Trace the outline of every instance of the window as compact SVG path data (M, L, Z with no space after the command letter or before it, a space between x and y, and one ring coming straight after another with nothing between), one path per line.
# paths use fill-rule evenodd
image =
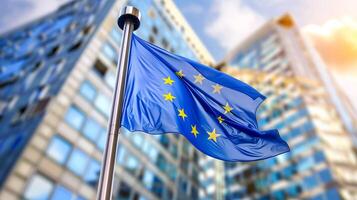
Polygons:
M138 169L139 165L139 161L138 160L135 156L131 154L127 154L127 158L125 162L125 167L129 173L130 172L131 174L135 174L137 169Z
M65 140L62 138L58 136L54 136L56 137L53 137L46 151L47 155L59 163L62 164L66 161L71 149L71 145Z
M132 139L133 143L138 147L140 148L142 145L143 139L144 141L143 136L143 134L141 133L134 133Z
M319 173L318 171L318 175L320 179L323 183L327 183L331 181L332 181L333 178L332 177L331 173L329 169L325 169L321 170Z
M101 167L99 162L95 160L91 160L90 165L89 163L88 169L85 175L84 179L87 183L89 185L96 187L98 182L100 173Z
M106 131L103 129L102 129L99 135L101 136L99 137L97 145L99 149L101 149L103 151L105 147L107 136L106 138L107 134Z
M110 107L111 103L108 97L107 97L102 94L98 94L98 95L94 102L95 107L100 111L107 116L109 116L110 111Z
M51 200L60 200L71 199L73 194L72 193L70 190L62 186L58 185L55 190L52 196Z
M108 69L107 68L101 61L97 60L95 63L94 68L94 72L102 78L104 77L107 72Z
M77 107L73 106L71 106L67 112L65 117L65 121L71 126L77 130L80 130L85 119L85 116L82 111L80 111Z
M123 165L124 163L124 161L126 153L126 147L125 149L124 145L122 145L118 147L118 151L117 162L118 164Z
M121 182L120 185L117 197L118 200L128 200L130 199L131 189L125 182Z
M147 153L149 154L147 154L152 162L155 162L157 160L159 152L158 151L155 146L151 146L148 152L147 150Z
M80 88L80 94L89 101L91 102L95 99L96 93L97 93L95 87L88 81L84 81L86 82L83 82Z
M24 193L24 198L34 200L32 199L40 200L44 200L49 199L50 193L52 192L53 188L53 183L46 178L40 175L35 174L30 181Z
M82 40L78 41L74 44L68 49L69 52L77 50L82 46L82 41L80 41Z
M97 122L90 118L87 118L87 119L82 130L82 133L89 139L94 142L96 142L96 138L97 139L99 134L102 129L100 125Z
M123 35L119 32L118 27L114 27L111 32L110 34L114 40L115 42L120 43L121 41L121 35Z
M111 44L107 43L104 44L102 49L105 56L115 64L117 61L117 53L115 49Z
M56 46L55 46L51 49L47 55L47 57L51 57L55 55L59 52L60 48L60 46L58 45Z
M162 181L156 176L154 178L152 191L156 196L161 197L163 193L163 189L164 185Z
M88 155L81 151L82 150L75 149L72 153L68 162L67 165L70 170L76 174L80 176L83 174L85 169L87 165L87 163L89 159Z
M150 170L146 169L145 170L144 175L142 179L143 184L148 190L152 190L151 189L153 185L154 175Z
M113 73L106 73L105 78L104 76L105 82L109 87L113 89L115 87L116 79L115 74Z

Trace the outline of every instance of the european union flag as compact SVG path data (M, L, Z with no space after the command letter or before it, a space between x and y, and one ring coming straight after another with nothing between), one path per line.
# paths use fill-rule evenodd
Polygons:
M152 134L177 133L184 135L194 146L202 152L215 158L227 161L251 161L268 158L289 151L287 143L281 139L277 130L259 131L256 119L256 110L265 98L264 96L248 85L236 79L214 69L177 55L168 52L133 35L125 91L122 125L130 131L140 131Z

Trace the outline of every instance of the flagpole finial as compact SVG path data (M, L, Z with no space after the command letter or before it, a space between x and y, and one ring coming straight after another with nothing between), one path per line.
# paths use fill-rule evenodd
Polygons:
M141 15L140 11L135 7L131 6L126 6L122 11L120 17L119 17L117 22L119 27L123 30L125 22L128 20L130 20L134 25L134 30L138 29L140 25L140 21Z

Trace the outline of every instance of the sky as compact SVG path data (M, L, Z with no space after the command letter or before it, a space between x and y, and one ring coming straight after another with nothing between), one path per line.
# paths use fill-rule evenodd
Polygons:
M288 12L293 16L300 29L313 43L326 63L331 73L350 98L357 104L357 83L357 0L174 0L181 11L216 60L220 61L228 51L245 39L248 35L258 28L265 22L270 19L281 15ZM5 32L15 27L39 17L54 10L60 5L69 0L2 0L2 4L0 8L2 15L0 19L0 33Z
M286 13L290 13L294 18L301 31L313 44L325 62L335 80L351 100L354 105L357 106L357 0L174 0L188 21L217 61L221 60L229 50L233 48L268 20Z

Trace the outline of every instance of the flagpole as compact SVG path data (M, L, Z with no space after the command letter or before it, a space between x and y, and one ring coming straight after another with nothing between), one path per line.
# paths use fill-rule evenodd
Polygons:
M112 106L111 114L109 119L107 135L107 140L103 158L102 163L100 177L98 185L97 200L110 200L112 197L112 190L114 175L114 170L116 158L116 154L118 143L119 134L119 130L121 125L124 94L128 61L131 45L131 40L133 31L140 27L140 12L137 8L130 6L126 6L122 11L121 15L118 19L118 25L123 31L122 41L120 51L120 55L117 67L116 82L113 99Z

